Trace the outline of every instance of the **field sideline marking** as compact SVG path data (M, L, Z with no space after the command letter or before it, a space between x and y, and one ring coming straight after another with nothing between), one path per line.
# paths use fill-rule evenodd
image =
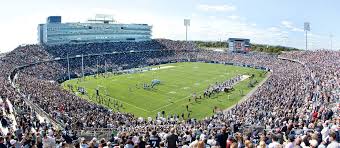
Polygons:
M144 109L129 103L121 100L120 99L116 99L117 100L118 100L124 103L132 106L141 110L145 111L146 112L151 112L149 111ZM96 85L99 87L105 88L104 92L105 91L107 91L107 87L100 85ZM108 95L104 95L107 97L113 99L115 99L115 98L112 97Z
M172 68L177 66L169 65L167 66L162 66L158 68L159 67L151 68L150 71L160 70L163 69L167 69Z
M227 108L221 111L224 113L226 113L236 106L239 105L244 102L248 100L248 98L250 98L258 89L260 87L272 76L272 72L268 72L270 73L266 74L266 77L257 85L256 86L256 87L250 90L247 94L248 95L243 96L238 102Z
M166 105L151 111L147 110L144 109L137 106L121 100L120 99L116 99L117 100L118 100L124 103L132 106L138 109L142 110L146 112L151 112L151 113L158 110L165 108L175 103L177 103L186 99L190 97L192 95L189 95L172 103L170 103ZM251 76L245 75L243 75L241 79L242 80L238 82L233 85L237 85L240 82L245 80L249 78ZM112 97L108 95L104 95L107 96L109 98L115 99L115 98ZM101 85L97 85L100 87L104 87L105 89L107 88Z
M188 96L176 101L172 103L170 103L166 105L151 111L152 112L156 111L169 106L173 104L181 101L191 96L192 95L188 95Z
M144 109L129 103L121 100L120 99L116 99L117 100L118 100L124 103L132 106L141 110L145 111L146 112L151 112L149 111ZM115 99L115 98L112 97L108 95L105 95L109 98Z

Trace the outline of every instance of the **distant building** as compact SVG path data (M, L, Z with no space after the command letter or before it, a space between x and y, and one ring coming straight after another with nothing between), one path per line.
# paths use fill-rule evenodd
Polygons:
M121 24L117 23L111 18L108 19L104 17L98 18L98 17L85 23L61 23L61 16L51 16L47 18L46 24L38 24L38 42L41 44L55 44L78 43L86 43L109 42L134 41L144 41L151 40L151 31L152 27L146 24Z
M250 39L236 38L229 38L227 42L228 42L229 51L234 52L249 52L251 49Z

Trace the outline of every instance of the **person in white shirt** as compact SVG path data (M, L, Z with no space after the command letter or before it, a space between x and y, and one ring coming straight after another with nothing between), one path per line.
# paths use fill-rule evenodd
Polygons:
M208 138L210 139L207 140L207 144L212 145L210 146L215 146L216 144L215 138L216 137L212 136Z
M202 140L207 139L206 135L203 133L201 133L200 137L200 141L204 141Z
M327 135L328 137L329 131L328 125L329 124L325 123L323 124L323 128L321 132L322 135L322 139L326 139Z
M192 139L191 135L189 131L186 131L186 133L183 137L184 140L185 138L185 143L188 144L192 141Z
M340 148L340 144L336 141L336 133L334 132L330 132L329 137L330 144L326 147L329 148Z
M278 141L277 143L278 139L277 136L273 134L272 137L272 144L271 142L268 146L268 148L276 148L278 144L279 145Z
M318 143L317 140L313 140L315 139L309 141L310 145L310 148L317 148L318 147Z

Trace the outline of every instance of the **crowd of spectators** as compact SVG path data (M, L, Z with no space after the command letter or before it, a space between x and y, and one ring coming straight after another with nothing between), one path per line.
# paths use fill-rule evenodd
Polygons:
M0 146L14 147L19 145L31 147L63 147L67 146L84 147L174 147L178 146L185 147L256 147L285 147L289 148L298 147L339 147L340 136L339 131L340 122L339 118L340 60L340 53L335 51L305 51L289 52L279 56L270 55L262 53L254 53L245 54L198 50L191 44L167 40L159 40L148 43L110 43L45 47L38 45L30 45L19 47L5 56L0 61L0 98L9 101L13 106L13 112L15 116L16 127L0 137ZM135 67L169 62L188 61L212 61L226 63L246 64L268 68L272 70L269 78L247 100L224 112L218 112L213 116L200 120L191 119L183 120L162 118L162 120L140 119L132 114L118 112L78 97L61 88L57 80L67 77L68 73L67 67L68 63L66 59L35 64L13 71L16 67L58 57L106 53L120 50L122 45L124 50L135 50L140 52L129 52L118 54L93 55L69 59L70 69L74 77L82 76L82 64L86 73L93 74L101 70L110 70L127 69ZM76 138L73 130L85 130L90 128L108 128L117 131L111 139L79 138L79 143L72 143ZM39 120L32 106L27 101L31 102L40 108L63 127L63 131L44 121Z
M155 50L168 49L172 48L174 50L182 50L186 49L186 50L195 48L193 43L186 43L182 41L175 41L164 39L155 39L150 41L132 42L118 42L98 43L94 43L74 44L52 45L46 45L46 50L49 54L54 56L57 57L66 57L67 55L72 56L82 54L86 55L102 53L122 52L129 51L144 51L151 50L151 51Z

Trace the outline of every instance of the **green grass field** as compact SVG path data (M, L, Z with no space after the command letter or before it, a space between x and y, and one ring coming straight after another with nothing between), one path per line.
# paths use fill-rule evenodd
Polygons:
M189 104L190 117L200 119L212 115L214 106L220 109L224 109L229 107L236 103L253 88L248 87L250 79L245 79L234 86L234 91L227 93L222 92L210 98L205 98L195 102L192 98L190 103L189 100L194 92L198 95L203 93L204 90L210 85L228 80L238 75L255 75L254 79L259 82L265 78L265 72L252 68L248 68L218 64L198 63L187 63L177 63L160 65L160 69L153 70L140 73L116 75L106 73L106 77L100 76L96 78L93 76L86 77L84 81L73 79L65 82L61 85L68 90L67 84L71 84L75 90L78 86L86 89L88 95L76 94L86 99L99 103L95 96L96 88L99 88L99 93L103 99L102 104L113 109L113 99L117 100L124 105L119 111L132 113L138 117L150 117L154 118L158 112L165 111L166 114L176 114L180 115L184 113L186 118L188 113L185 106ZM150 84L153 79L161 80L160 84L149 90L143 89L143 83ZM242 95L240 90L244 90Z

